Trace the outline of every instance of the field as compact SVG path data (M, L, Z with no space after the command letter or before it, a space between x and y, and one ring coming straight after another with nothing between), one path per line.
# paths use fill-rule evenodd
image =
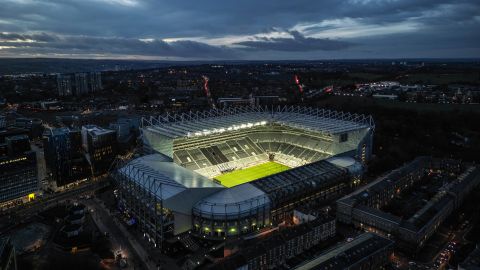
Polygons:
M223 185L227 187L232 187L238 185L258 179L264 177L284 171L290 169L289 167L278 163L272 162L269 162L262 164L248 168L234 171L232 172L226 173L216 177L215 179L219 181Z

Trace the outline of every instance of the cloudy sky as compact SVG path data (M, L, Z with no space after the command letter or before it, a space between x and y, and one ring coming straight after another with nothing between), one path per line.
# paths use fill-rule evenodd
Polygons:
M480 0L474 0L299 0L214 0L0 0L0 57L50 57L148 59L173 60L264 59L333 59L366 58L480 58Z

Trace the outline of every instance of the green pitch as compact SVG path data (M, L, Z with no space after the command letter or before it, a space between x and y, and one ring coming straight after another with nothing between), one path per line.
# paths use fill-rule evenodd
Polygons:
M278 163L272 162L268 162L263 164L257 165L249 168L238 170L220 175L215 178L217 180L223 185L227 187L232 187L238 185L258 179L264 177L284 171L290 169L290 167Z

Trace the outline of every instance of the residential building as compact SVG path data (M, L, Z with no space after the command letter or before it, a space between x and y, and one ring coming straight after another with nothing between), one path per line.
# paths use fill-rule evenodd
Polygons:
M72 86L72 79L70 75L58 74L57 77L57 88L59 96L71 96L73 95Z
M5 116L1 115L0 116L0 130L4 130L6 127L6 120Z
M476 247L468 256L463 262L458 265L458 270L480 270L480 247L478 244Z
M318 217L315 220L295 226L284 228L280 230L272 232L268 236L253 240L247 246L242 248L237 252L229 256L212 266L213 269L247 269L251 270L264 269L275 269L285 264L287 260L296 256L330 238L334 237L336 233L336 225L334 217Z
M77 73L73 76L75 76L75 95L78 96L84 95L88 93L88 85L87 74L85 73Z
M384 209L391 201L404 191L412 188L423 179L423 176L434 171L445 170L449 165L450 160L439 160L428 157L419 157L413 161L381 177L349 195L344 197L337 201L337 220L342 223L353 224L355 227L385 235L394 237L399 248L407 252L416 253L434 233L440 225L453 211L459 207L468 193L475 187L480 184L480 168L470 164L453 180L437 189L433 196L427 200L417 209L407 216L394 215Z
M89 74L89 78L90 92L93 93L97 92L103 89L101 76L101 72L93 72Z
M374 269L378 270L385 269L389 264L389 257L393 254L394 242L388 239L372 233L365 233L348 242L342 243L312 260L308 261L294 269L299 270L339 270Z

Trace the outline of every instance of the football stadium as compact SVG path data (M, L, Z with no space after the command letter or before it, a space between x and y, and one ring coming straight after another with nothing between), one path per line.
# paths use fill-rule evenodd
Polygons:
M338 198L353 188L357 178L363 172L364 164L370 159L374 127L373 119L369 116L333 111L319 108L282 106L278 107L238 107L177 114L168 114L142 119L142 137L145 155L126 162L116 169L114 176L117 183L121 206L130 218L129 222L138 226L155 246L161 246L163 241L187 233L210 239L221 239L252 235L275 227L290 220L294 210L313 208Z

